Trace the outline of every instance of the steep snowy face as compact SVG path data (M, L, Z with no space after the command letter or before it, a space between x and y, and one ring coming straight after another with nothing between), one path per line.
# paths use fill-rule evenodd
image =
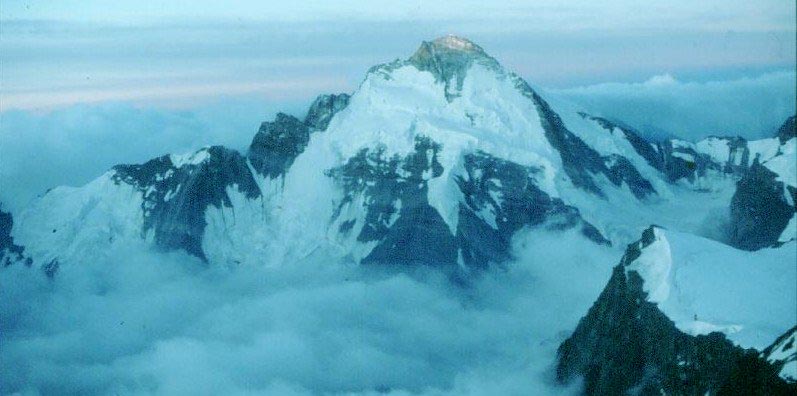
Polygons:
M325 185L330 177L335 188L323 190L336 200L326 214L318 213L318 221L333 221L330 237L356 258L371 262L418 262L407 253L412 235L442 248L428 254L448 266L483 267L509 258L509 242L513 234L524 226L542 226L558 229L577 227L597 243L609 243L597 227L583 220L580 210L568 201L572 195L587 195L604 200L609 189L631 200L642 199L658 193L650 180L656 174L635 151L597 152L583 138L595 132L590 124L574 123L580 134L570 131L572 116L564 117L526 82L506 70L476 45L464 39L450 36L424 43L409 59L373 67L346 107L330 123L325 132L313 138L286 178L285 201L302 202L301 190L292 191L290 179L296 178L317 186ZM609 146L628 145L626 138L608 135ZM319 176L318 167L324 168L326 179ZM417 248L414 253L422 256L423 249ZM639 163L647 169L637 170Z
M627 277L638 276L647 301L655 304L684 333L696 335L717 331L725 333L729 339L744 347L764 348L783 331L797 322L797 315L792 308L797 305L797 298L792 291L797 281L797 269L793 267L797 259L794 242L780 248L758 252L757 256L737 250L720 243L695 236L652 227L645 231L641 240L631 245L622 261Z
M84 260L92 260L98 257L107 257L107 248L111 245L120 243L143 244L144 217L143 210L145 202L143 191L135 186L115 180L116 172L112 170L84 186L76 188L63 186L52 189L35 201L15 219L12 235L17 243L25 247L25 252L37 266L46 266L45 271L52 272L65 262Z

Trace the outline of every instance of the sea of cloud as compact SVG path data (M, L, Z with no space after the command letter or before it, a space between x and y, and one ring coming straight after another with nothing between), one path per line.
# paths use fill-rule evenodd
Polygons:
M516 240L517 261L476 278L469 286L455 285L433 271L410 276L401 272L363 271L361 267L321 254L299 262L236 268L209 267L182 253L155 253L139 246L119 247L112 261L63 263L55 278L49 279L37 268L18 265L0 269L0 393L43 394L158 394L181 395L214 394L422 394L426 395L565 394L578 390L578 383L563 388L553 380L556 349L599 294L619 253L615 250L597 246L575 233L528 232Z
M669 74L654 76L641 83L608 83L551 91L583 106L593 114L622 121L636 128L648 137L659 138L674 136L689 140L698 140L712 135L721 136L741 136L748 139L771 137L787 118L797 113L797 74L793 71L776 71L755 76L728 80L700 82L694 81L681 81Z

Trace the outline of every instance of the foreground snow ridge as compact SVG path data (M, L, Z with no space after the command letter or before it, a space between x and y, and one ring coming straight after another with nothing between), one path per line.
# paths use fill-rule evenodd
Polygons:
M651 227L653 241L643 246L643 240L638 241L637 244L642 253L639 257L626 267L626 271L636 271L644 280L644 289L648 296L648 301L656 303L661 303L667 300L670 294L670 276L672 265L672 260L669 243L666 238L662 229L655 227Z
M642 279L647 301L653 303L674 322L678 329L690 335L697 335L721 332L741 347L762 349L797 322L797 297L794 292L794 286L797 282L797 250L793 241L779 248L772 248L753 253L738 250L714 241L688 234L665 230L654 226L645 231L641 240L632 244L633 251L639 251L638 257L626 254L625 270L627 275L632 272Z

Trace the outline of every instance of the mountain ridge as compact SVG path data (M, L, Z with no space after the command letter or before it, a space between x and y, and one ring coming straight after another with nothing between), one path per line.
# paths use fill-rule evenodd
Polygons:
M322 150L312 155L330 158L312 178L342 176L335 171L362 152L381 153L367 161L396 161L392 156L417 153L417 138L437 145L440 170L420 180L430 186L419 194L441 215L453 239L463 239L462 235L490 234L497 228L500 202L480 198L478 206L463 190L476 170L465 170L477 156L491 156L490 164L504 163L536 170L526 178L548 200L559 200L575 209L574 217L580 217L579 205L568 201L586 202L591 194L610 204L607 191L613 196L629 191L642 207L653 196L666 197L673 185L686 183L700 190L700 181L727 177L739 178L782 154L769 143L748 147L748 142L735 138L711 138L695 143L672 140L652 144L631 128L581 111L564 118L522 78L506 71L478 45L457 36L446 36L423 44L408 60L373 67L356 94L321 95L312 103L303 120L280 112L272 122L263 122L245 155L220 147L205 148L191 155L204 157L205 161L174 164L175 156L165 156L140 166L120 165L113 168L112 180L134 185L143 194L142 211L144 218L142 236L154 229L156 244L165 249L180 248L206 260L202 242L208 208L233 207L228 188L233 185L247 200L274 200L274 194L284 193L285 183L296 160L308 157L304 153L310 144ZM740 180L737 192L752 188L752 192L735 194L732 209L734 224L752 223L734 228L760 230L760 215L744 221L741 214L777 199L784 213L756 245L744 245L737 236L727 239L736 246L755 249L776 244L794 209L788 193L791 182L785 181L786 198L775 193L761 203L740 197L757 195L763 182L750 176ZM410 118L404 107L375 108L373 99L392 100L399 106L406 106L403 97L394 95L393 84L429 97L439 94L418 83L428 73L435 77L431 87L440 87L444 100L433 105L428 115L416 114ZM353 217L341 219L338 230L361 225L368 216L374 216L386 227L386 216L397 210L398 197L389 192L379 215L360 215L355 207ZM501 251L470 264L481 268L509 257L507 241L516 230L514 226L506 235L494 234ZM407 123L409 129L392 133L370 130L369 113L386 113L384 121L396 114L394 122L375 122L376 128ZM602 236L612 224L591 224L594 219L582 219L591 239L603 244L617 238ZM518 103L500 99L504 107L496 108L483 101L502 84ZM343 197L325 216L333 223L356 197L344 192ZM175 218L173 204L167 202L177 193L176 201L194 205ZM457 231L459 218L469 217L480 231ZM781 142L788 133L788 119L775 139L778 148L792 141ZM152 221L151 211L170 215L169 219ZM496 180L489 194L503 194L496 183L502 183L500 174ZM369 241L360 230L356 240ZM498 147L490 140L501 134ZM449 83L455 83L457 95L453 95ZM515 118L521 108L527 118ZM377 179L402 177L382 174ZM458 247L474 244L461 240ZM747 235L740 231L731 231L731 235ZM353 243L345 234L339 239ZM470 258L474 252L461 252ZM218 168L235 169L229 173ZM582 197L579 189L589 194Z

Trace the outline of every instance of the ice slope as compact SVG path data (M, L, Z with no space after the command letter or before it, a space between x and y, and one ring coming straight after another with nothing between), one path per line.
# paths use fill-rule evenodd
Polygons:
M797 296L794 292L797 281L797 251L793 241L779 248L764 249L757 252L741 251L720 243L693 235L655 228L655 241L641 250L641 255L626 267L626 272L635 271L642 277L648 301L656 303L659 309L670 318L681 331L693 335L720 331L736 344L746 348L763 349L797 322Z
M107 173L82 187L58 187L50 190L19 216L18 226L13 227L13 235L16 241L25 247L26 253L37 263L47 263L60 258L79 258L83 260L92 260L105 255L109 246L119 243L136 244L141 245L144 217L142 212L143 192L129 185L114 183L112 171Z

